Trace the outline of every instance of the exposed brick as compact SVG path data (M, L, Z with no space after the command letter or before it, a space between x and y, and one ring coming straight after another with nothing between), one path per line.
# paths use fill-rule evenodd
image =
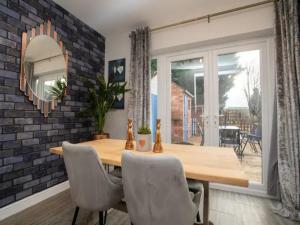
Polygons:
M17 19L19 19L20 16L19 13L16 12L0 4L0 12L2 12L7 15L13 17Z
M37 24L37 22L36 22L31 19L27 17L22 15L21 17L21 21L26 24L31 25L29 26L35 27Z
M4 165L12 164L23 161L23 156L16 156L12 157L4 158Z
M35 14L37 14L37 9L23 1L24 0L19 0L20 5L29 11Z
M31 103L15 103L15 109L18 110L33 110L34 107L33 106Z
M64 175L64 171L59 171L54 173L53 172L52 178L55 178L60 177Z
M40 159L36 159L33 161L33 165L38 165L43 164L46 160L46 158L38 158Z
M59 159L59 156L57 155L51 155L47 157L47 161L51 161Z
M7 141L15 140L16 139L16 135L14 134L1 134L0 137L0 142Z
M10 95L5 95L5 100L8 102L24 102L24 96Z
M24 117L40 117L41 115L42 114L38 111L24 111Z
M9 125L13 124L13 119L11 118L0 118L0 125Z
M8 62L15 63L16 61L16 57L11 56L4 54L0 54L0 61L4 62Z
M13 154L13 150L14 148L18 148L21 147L21 143L18 141L7 141L2 143L2 151L0 151L0 157L5 157L12 156Z
M0 199L0 208L11 203L15 201L15 199L14 195L13 195Z
M51 130L47 131L47 136L51 136L58 135L58 130Z
M12 186L12 181L8 181L6 182L0 182L0 190L3 190L8 188Z
M40 130L40 125L25 125L24 127L24 131L35 131Z
M37 185L33 187L32 186L33 193L34 193L38 192L47 188L47 184L46 183L42 183L38 185Z
M21 133L17 133L17 139L28 139L33 138L33 132L23 132Z
M19 177L13 180L14 185L21 184L23 184L24 183L32 180L32 175L30 174L25 176Z
M40 24L41 23L43 23L43 20L39 17L31 13L29 13L29 18L36 22Z
M53 125L51 124L42 124L41 126L41 130L51 130Z
M31 118L15 118L15 124L32 124L33 123L33 119ZM24 128L24 131L31 131L29 130L25 130Z
M3 45L13 48L16 48L16 42L12 41L2 37L0 37L0 44Z
M43 183L51 180L51 175L46 175L48 176L45 176L40 179L41 183Z
M23 188L25 189L30 188L34 186L39 184L40 183L39 179L35 179L37 180L34 180L24 183Z
M47 136L47 131L35 131L34 133L34 137L37 138L43 137Z
M0 174L2 174L7 173L12 171L13 167L13 165L9 165L1 167L0 168Z
M58 179L56 178L52 180L51 179L48 183L47 181L47 188L51 187L57 184L58 183Z
M0 86L0 93L3 94L13 94L15 93L15 89L10 87L2 86ZM0 77L3 75L4 78L8 77L6 76L10 77L9 73L10 73L9 71L1 70L0 71ZM5 75L8 74L7 76ZM18 104L17 102L16 104Z
M24 117L24 111L14 110L7 110L4 112L4 116L7 117Z
M21 125L10 125L6 126L3 126L3 133L13 133L22 132L23 130L23 126ZM13 122L9 123L7 124L13 124L11 123ZM1 117L0 120L1 122ZM12 119L11 120L12 122Z
M23 162L17 163L13 165L13 169L14 171L24 169L32 166L32 162L31 161L29 162Z
M46 8L49 8L50 6L50 4L43 0L39 0L39 3Z
M16 200L19 200L24 198L32 194L32 188L29 189L21 192L20 192L16 194Z
M31 139L27 139L22 141L23 146L29 146L39 144L39 139L35 138Z
M86 88L78 75L83 73L86 78L93 80L97 71L104 73L104 60L105 38L87 26L50 0L0 0L0 135L3 140L0 144L0 169L3 173L0 177L0 187L5 193L4 197L0 191L0 207L57 184L67 179L63 160L59 156L50 154L49 148L61 145L63 140L69 140L73 142L85 141L89 139L94 128L89 119L81 119L75 118L75 113L87 106L85 97L81 96L80 91L87 92ZM69 53L68 94L62 102L50 113L48 118L44 118L40 111L19 89L19 81L21 38L21 33L40 23L50 18ZM26 176L31 176L30 180L26 180Z
M61 106L61 111L67 111L65 112L71 111L71 106Z
M14 109L14 103L6 102L2 102L0 105L0 109Z
M0 4L5 5L3 6L7 6L7 0L0 0Z

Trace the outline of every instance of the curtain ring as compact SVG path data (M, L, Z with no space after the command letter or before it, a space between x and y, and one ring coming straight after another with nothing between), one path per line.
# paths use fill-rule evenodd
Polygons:
M210 23L210 15L207 15L208 23Z

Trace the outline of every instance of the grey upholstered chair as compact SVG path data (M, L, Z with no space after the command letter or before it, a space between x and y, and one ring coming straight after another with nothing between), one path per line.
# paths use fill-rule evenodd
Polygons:
M170 156L156 156L138 155L129 151L125 151L122 156L122 174L125 198L129 215L133 225L193 225L195 220L201 195L199 192L195 195L189 192L187 183L182 166L179 160Z
M76 208L73 219L72 225L75 224L78 212L80 207L89 210L99 212L99 225L105 224L106 220L106 211L119 203L123 197L123 188L121 179L109 175L105 170L102 163L98 157L96 152L91 146L77 145L71 144L67 142L63 142L63 149L64 159L69 180L72 199L76 204Z

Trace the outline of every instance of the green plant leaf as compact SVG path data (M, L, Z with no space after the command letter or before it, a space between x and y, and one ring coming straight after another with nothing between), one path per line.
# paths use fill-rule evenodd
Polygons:
M144 135L148 134L151 134L151 129L146 125L142 125L138 130L138 134L146 134Z
M105 122L105 115L112 107L114 103L117 96L124 93L129 91L129 89L126 89L127 82L120 84L117 82L106 82L106 81L103 75L97 75L94 83L86 78L81 78L84 84L88 89L88 92L81 92L80 95L86 97L89 104L87 108L76 115L80 117L91 116L95 117L96 129L99 133L103 133L103 129Z

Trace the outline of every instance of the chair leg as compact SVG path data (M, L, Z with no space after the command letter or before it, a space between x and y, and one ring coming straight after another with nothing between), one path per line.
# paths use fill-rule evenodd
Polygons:
M104 224L103 221L104 223L103 217L103 213L101 210L99 213L99 225L104 225Z
M107 211L105 211L104 214L104 225L106 224L107 218Z
M75 225L78 213L79 209L78 205L75 210L74 217L73 215L72 225Z
M199 210L198 210L196 219L197 223L201 223L201 220Z

